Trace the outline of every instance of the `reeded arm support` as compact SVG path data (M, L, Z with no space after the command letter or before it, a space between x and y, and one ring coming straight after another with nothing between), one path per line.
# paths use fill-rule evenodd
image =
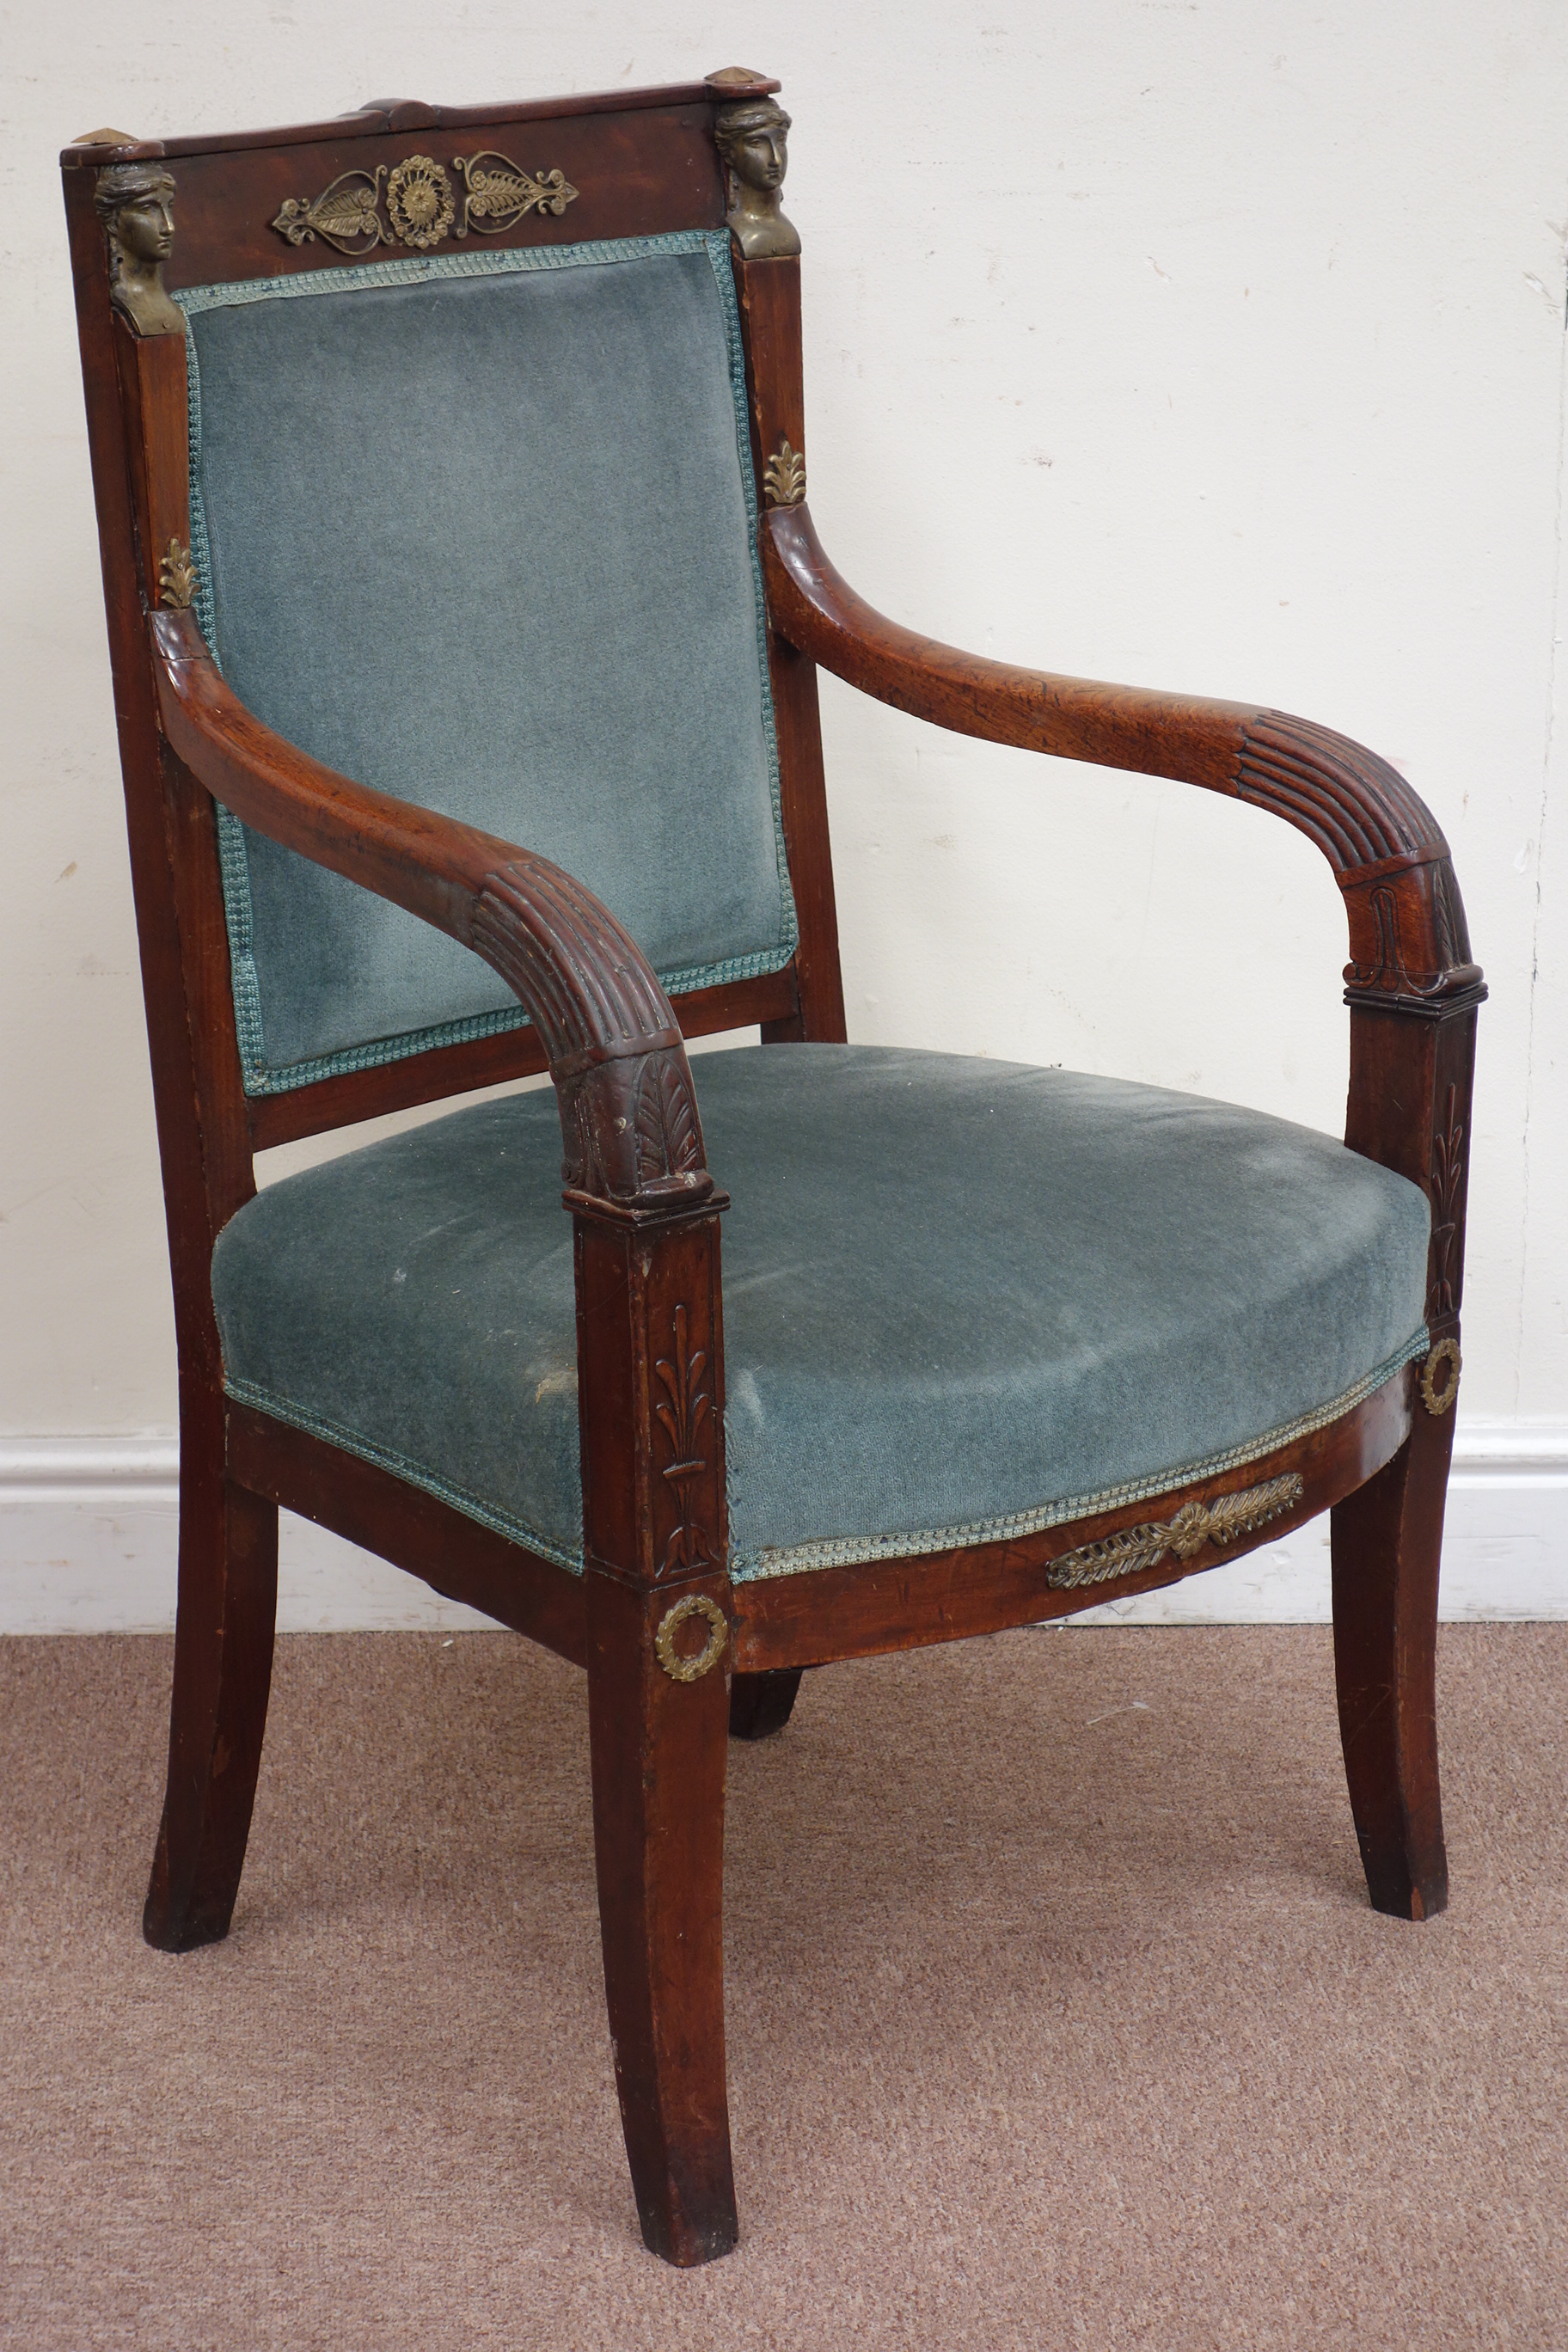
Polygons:
M587 890L547 860L449 818L355 783L314 761L258 721L224 682L188 610L149 615L162 726L174 751L214 797L257 830L429 921L485 958L515 992L541 1034L557 1092L564 1141L563 1181L574 1190L652 1212L689 1207L711 1195L695 1094L679 1030L662 986L630 936Z
M857 595L833 567L803 506L770 509L763 519L763 545L771 617L775 630L804 655L879 698L952 730L1064 757L1185 781L1267 808L1308 835L1328 858L1346 902L1352 958L1344 974L1352 1001L1438 1013L1482 993L1445 837L1422 801L1387 763L1342 736L1287 714L1238 703L1173 696L1029 670L959 652L886 620Z

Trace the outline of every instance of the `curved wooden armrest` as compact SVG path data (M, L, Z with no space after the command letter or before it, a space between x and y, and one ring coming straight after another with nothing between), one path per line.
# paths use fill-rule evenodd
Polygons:
M1183 698L1024 669L957 651L886 620L855 593L826 558L805 506L769 509L762 539L770 614L775 631L804 655L868 693L951 730L1072 759L1189 782L1267 808L1307 835L1327 856L1346 901L1352 960L1343 973L1352 1000L1436 1010L1483 995L1480 969L1472 962L1463 907L1442 832L1420 799L1390 765L1344 737L1284 713L1226 701Z
M587 890L547 860L446 816L351 782L265 728L225 684L189 610L149 615L163 728L177 756L219 803L261 833L419 916L480 954L511 987L539 1030L557 1091L564 1143L563 1180L568 1189L650 1212L685 1208L712 1194L691 1076L678 1023L658 980L628 934Z

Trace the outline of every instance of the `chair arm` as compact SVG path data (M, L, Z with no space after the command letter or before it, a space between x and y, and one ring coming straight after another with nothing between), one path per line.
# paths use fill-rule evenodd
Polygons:
M689 1207L712 1193L689 1067L671 1005L639 949L605 908L571 877L541 857L453 819L356 783L315 761L261 724L225 683L189 610L149 615L163 730L176 755L211 794L249 826L430 922L486 959L513 990L540 1032L556 1088L564 1141L563 1181L570 1189L650 1211Z
M951 730L1068 758L1189 782L1268 809L1308 835L1328 857L1346 902L1352 961L1343 973L1352 1001L1433 1008L1482 992L1447 842L1426 805L1390 765L1342 735L1286 714L1239 703L1184 698L1028 670L959 652L888 621L856 594L827 560L805 506L769 509L762 539L770 616L774 631L808 658L879 699Z

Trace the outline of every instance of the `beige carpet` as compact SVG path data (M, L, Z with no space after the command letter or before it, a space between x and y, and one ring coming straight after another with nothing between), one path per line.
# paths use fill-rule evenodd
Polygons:
M574 1673L508 1636L297 1636L282 1642L248 1870L227 1945L183 1960L149 1952L138 1919L158 1807L170 1645L155 1639L0 1643L0 2341L21 2347L1555 2347L1568 2346L1568 1790L1563 1771L1568 1626L1447 1630L1440 1660L1453 1908L1426 1928L1382 1920L1366 1908L1336 1750L1328 1640L1315 1629L1027 1633L808 1676L795 1722L777 1742L731 1750L727 2005L742 2249L702 2273L671 2273L642 2252L626 2186L601 2001L588 1809L584 1686Z

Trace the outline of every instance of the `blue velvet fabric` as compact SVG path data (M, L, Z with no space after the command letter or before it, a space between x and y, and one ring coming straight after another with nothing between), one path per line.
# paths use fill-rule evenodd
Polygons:
M727 1452L733 1573L743 1579L1021 1533L1258 1456L1288 1433L1321 1423L1426 1345L1422 1319L1430 1211L1419 1188L1315 1133L1260 1114L1131 1084L983 1060L873 1048L774 1045L700 1055L694 1067L711 1167L733 1197L722 1231ZM559 1126L547 1091L476 1106L268 1188L219 1237L212 1278L230 1392L367 1454L572 1566L582 1559L571 1223L559 1203Z
M606 901L673 989L780 968L796 938L779 814L739 334L726 237L694 232L629 243L402 260L182 293L190 332L194 538L207 637L239 698L279 732L353 779L435 807L552 858ZM418 920L225 817L222 855L247 1089L260 1093L520 1021L517 1001L483 962Z

